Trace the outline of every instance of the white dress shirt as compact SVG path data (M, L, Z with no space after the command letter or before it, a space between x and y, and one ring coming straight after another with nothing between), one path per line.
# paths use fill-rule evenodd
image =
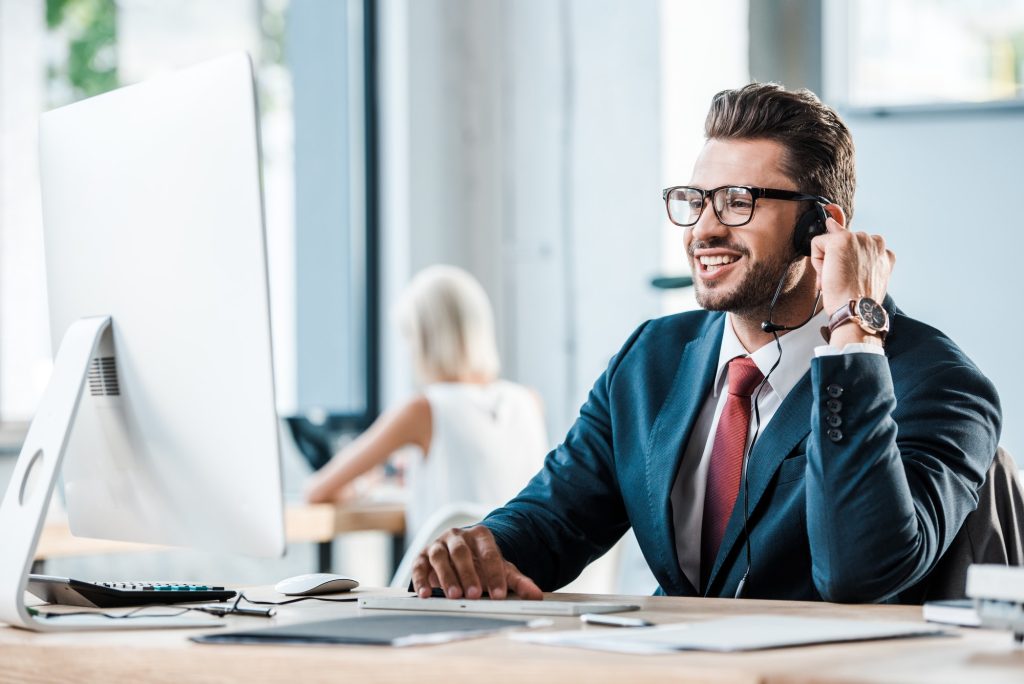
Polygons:
M774 340L748 355L734 332L732 315L727 313L716 374L712 387L694 424L673 484L671 502L677 554L681 570L694 587L700 589L700 543L707 473L717 425L727 399L727 363L737 356L749 356L765 377L780 356ZM762 389L757 404L760 415L760 436L788 394L810 369L812 357L846 353L885 353L880 346L868 344L848 344L841 350L823 344L819 329L828 322L828 316L822 311L800 328L779 337L782 353L779 363ZM757 426L752 410L747 442L748 446Z

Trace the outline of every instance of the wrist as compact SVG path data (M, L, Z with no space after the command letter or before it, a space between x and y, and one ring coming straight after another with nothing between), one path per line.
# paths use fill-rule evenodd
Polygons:
M838 307L831 315L826 326L821 331L823 338L832 346L837 348L846 341L854 343L864 343L875 337L878 344L883 343L889 330L888 314L880 304L871 298L858 295L857 299L850 299L846 305ZM844 335L838 340L833 340L834 335L842 329Z
M855 291L839 293L832 293L826 294L823 290L822 295L822 300L823 310L830 316L840 309L848 306L850 302L858 300L862 295L859 291Z

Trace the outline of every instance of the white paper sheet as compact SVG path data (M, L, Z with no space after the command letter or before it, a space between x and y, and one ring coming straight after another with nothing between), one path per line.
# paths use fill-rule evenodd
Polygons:
M702 650L726 652L754 650L836 642L949 634L946 630L924 623L828 619L750 615L703 622L669 624L643 628L616 628L511 634L511 638L532 643L638 654L672 653L682 650Z

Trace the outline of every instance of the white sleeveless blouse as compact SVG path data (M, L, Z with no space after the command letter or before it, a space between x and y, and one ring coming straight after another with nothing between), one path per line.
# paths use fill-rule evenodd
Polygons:
M486 385L463 383L436 383L426 387L424 393L429 403L432 417L432 435L429 450L425 458L416 449L409 459L406 478L408 496L406 517L407 533L411 538L432 513L445 504L467 501L495 509L513 498L540 469L549 447L543 417L537 401L528 389L515 383L499 380Z

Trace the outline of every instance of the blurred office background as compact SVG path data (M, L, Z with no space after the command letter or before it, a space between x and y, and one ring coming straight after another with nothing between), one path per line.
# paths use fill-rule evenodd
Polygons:
M680 230L665 220L659 189L686 181L702 140L703 118L713 93L757 79L811 88L843 113L857 144L859 184L854 228L883 234L899 257L890 290L903 310L948 332L995 382L1004 402L1003 444L1024 464L1024 371L1013 346L1024 324L1008 307L1024 288L1024 271L1014 262L1021 247L1020 160L1024 158L1024 0L219 0L0 0L0 483L5 483L50 371L51 339L47 318L36 153L37 116L42 111L234 50L248 50L257 65L262 126L273 327L280 414L338 428L339 439L413 391L410 360L392 322L390 304L412 274L432 263L452 263L474 272L495 303L505 376L539 389L547 408L549 432L556 441L571 424L592 383L633 328L644 319L696 306L688 289L655 289L652 278L687 275ZM119 558L117 576L167 576L166 567L218 562L223 573L263 582L310 569L312 552L298 547L285 560L256 563L198 555ZM386 541L365 533L338 545L336 567L374 585L387 582ZM639 560L628 550L582 588L648 591L643 572L619 572ZM54 562L50 572L110 577L110 559ZM288 495L297 499L308 467L291 444L284 455Z

